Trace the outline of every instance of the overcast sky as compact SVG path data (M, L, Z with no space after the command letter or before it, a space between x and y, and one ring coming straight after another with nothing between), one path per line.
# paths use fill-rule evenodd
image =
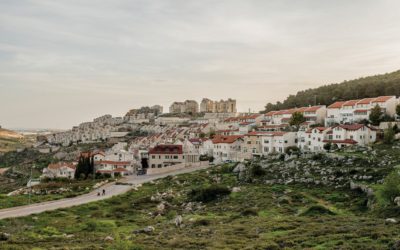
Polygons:
M294 94L300 90L364 76L389 72L400 69L400 1L352 0L334 1L232 0L142 0L0 0L0 126L11 128L67 128L107 113L116 116L123 116L129 109L145 105L162 104L167 111L171 102L194 99L200 102L202 97L218 99L231 97L237 99L239 111L260 111L267 102L281 101L289 94Z

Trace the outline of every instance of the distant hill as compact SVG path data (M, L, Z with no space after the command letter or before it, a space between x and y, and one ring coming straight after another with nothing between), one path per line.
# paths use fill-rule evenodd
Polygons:
M0 128L0 138L4 138L13 139L23 138L23 135L20 134L14 131Z
M23 148L26 146L31 144L31 142L27 140L26 139L23 135L11 130L4 129L0 129L0 153L2 152L6 152L15 150L18 148Z
M316 104L325 105L329 105L336 101L380 96L385 95L393 95L400 96L400 70L391 73L359 78L360 79L351 80L340 83L326 85L316 88L304 90L299 92L295 95L289 95L284 102L268 103L265 107L265 111L277 110L312 105Z

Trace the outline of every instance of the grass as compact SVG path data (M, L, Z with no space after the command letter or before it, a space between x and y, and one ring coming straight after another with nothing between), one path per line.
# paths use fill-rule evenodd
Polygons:
M92 191L92 187L99 181L97 180L78 180L80 181L62 182L50 182L41 184L33 187L33 193L30 197L26 194L12 196L8 196L5 194L0 194L0 209L9 208L19 206L28 205L30 201L30 203L37 203L61 199L66 198L71 198L80 195L88 193ZM34 194L35 190L50 191L59 189L60 188L67 188L71 190L69 191L57 194Z
M387 249L397 239L400 232L398 225L385 225L384 219L360 207L360 201L366 199L364 195L351 191L318 186L293 185L289 186L279 185L271 186L253 183L238 183L234 175L224 172L217 168L174 177L169 177L150 183L145 184L137 191L133 191L110 199L71 208L58 210L21 218L0 220L0 231L12 234L10 241L0 242L0 249L183 249L363 249ZM216 184L230 188L240 187L241 191L227 195L202 203L191 201L190 191L197 187L208 187ZM151 225L156 230L148 233L135 233L134 231ZM183 227L177 227L173 221L178 214L183 217ZM161 202L168 203L164 211L160 212L157 207ZM104 241L107 236L114 237L114 242ZM190 201L193 209L187 209Z

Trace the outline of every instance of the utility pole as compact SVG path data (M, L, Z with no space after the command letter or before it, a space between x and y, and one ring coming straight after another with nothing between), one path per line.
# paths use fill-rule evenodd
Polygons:
M34 165L35 164L31 165L30 178L28 182L29 186L29 199L28 203L29 205L31 204L31 200L32 186L32 177Z

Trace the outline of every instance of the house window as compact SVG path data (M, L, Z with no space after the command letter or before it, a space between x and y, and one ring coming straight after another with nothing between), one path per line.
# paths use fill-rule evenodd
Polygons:
M151 164L153 165L150 167L155 168L155 164Z
M152 155L152 159L155 159L155 155Z
M158 168L161 168L162 166L162 164L158 164Z
M176 155L173 156L174 159L178 159L178 156Z

